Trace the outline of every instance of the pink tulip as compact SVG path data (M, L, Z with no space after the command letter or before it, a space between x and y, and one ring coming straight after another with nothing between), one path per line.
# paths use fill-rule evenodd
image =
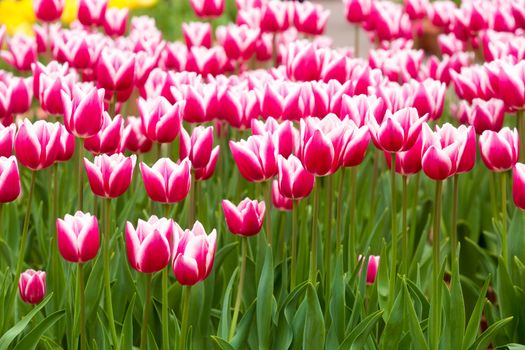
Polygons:
M479 139L481 157L486 167L492 171L499 172L510 170L516 163L519 157L519 137L516 129L511 130L507 127L504 127L498 132L487 130L483 132Z
M59 20L62 15L64 9L65 1L63 0L33 0L33 8L36 18L41 21L46 22L53 22Z
M246 140L241 140L237 142L231 141L229 143L234 160L242 176L249 181L256 182L265 181L274 177L277 173L277 156L274 145L269 134L264 135L252 135Z
M136 160L136 154L126 158L123 154L117 153L110 156L103 154L96 156L93 163L84 157L84 163L88 179L91 189L95 195L107 198L115 198L121 196L128 188L131 182Z
M370 114L373 117L377 120L382 120L385 113L385 104L382 99L373 95L369 96L363 94L354 96L350 96L345 94L342 98L340 106L340 111L332 111L339 115L341 119L347 118L353 121L356 126L360 127L366 124L367 119Z
M121 9L115 8L108 8L105 13L103 24L104 30L105 33L110 36L121 36L125 35L129 10L126 8Z
M224 11L225 4L225 0L190 0L190 4L193 10L197 16L203 18L203 17L210 18L220 17Z
M419 172L422 168L421 160L422 156L423 146L423 137L421 133L415 143L411 148L406 151L400 152L396 152L396 172L402 175L406 176L415 174ZM385 151L385 158L387 162L388 168L391 168L391 154Z
M262 62L268 61L272 58L274 46L273 43L273 35L270 33L262 33L256 43L256 60Z
M263 201L251 200L249 198L245 198L236 206L228 200L222 200L222 206L227 225L231 233L242 236L253 236L260 232L262 226L265 213L265 204Z
M214 76L224 73L228 60L225 52L223 46L214 46L209 49L202 47L192 47L189 52L185 68L187 71L199 73L203 76L210 74Z
M131 266L136 270L143 273L152 273L160 271L165 268L169 264L172 252L174 229L173 221L171 219L161 218L160 219L156 216L151 216L148 221L138 220L137 228L135 229L129 221L126 224L126 248L128 260Z
M498 131L503 127L505 107L503 101L496 99L491 99L487 101L479 99L473 99L472 106L468 115L468 120L469 124L473 125L477 134L481 134L486 130Z
M135 55L130 53L114 49L105 48L102 51L99 58L97 66L97 80L99 85L103 88L109 91L126 91L133 86L135 73Z
M180 240L177 245L173 260L173 272L178 282L182 285L193 285L207 278L211 272L214 262L216 247L216 232L215 228L208 236L201 223L197 220L192 229L182 230L178 224L175 224L177 235Z
M0 203L6 203L11 202L17 199L20 193L21 189L21 185L20 178L17 161L14 156L10 156L7 158L1 155L0 160Z
M279 189L278 181L277 180L273 180L272 185L272 203L275 208L284 211L289 211L293 209L293 200L282 195Z
M167 99L159 95L158 97L146 100L139 98L138 103L138 107L141 119L144 134L151 140L161 143L170 143L176 138L180 130L185 105L184 101L178 102L173 105L169 103Z
M229 24L231 25L218 27L216 33L218 43L223 47L228 58L235 60L247 61L255 54L257 40L259 37L259 30L250 28L246 25L237 25Z
M82 85L76 84L69 95L64 91L61 92L64 109L64 124L69 132L80 138L86 138L91 137L97 134L103 126L104 120L103 114L104 108L104 90L93 87L89 85Z
M102 43L94 36L81 35L69 34L71 35L60 37L59 35L54 42L53 55L58 60L67 62L72 67L81 70L91 68L96 61L101 48Z
M454 19L454 14L456 9L456 5L453 1L445 0L438 1L430 2L430 7L428 11L429 18L434 26L441 28L448 29L451 23Z
M62 65L55 61L51 61L46 67L39 62L38 62L32 66L33 76L33 95L40 101L42 108L50 114L59 115L63 114L63 105L61 95L61 90L70 91L75 79L75 75L72 73L68 73L69 67L67 63Z
M34 305L40 303L43 299L45 295L46 291L46 272L42 271L36 271L32 269L28 269L20 275L18 286L21 299L26 303Z
M370 14L372 6L372 0L344 0L343 3L345 7L345 14L348 21L352 23L356 23L365 22Z
M102 26L105 18L105 14L108 4L108 0L80 0L78 7L78 19L80 23L86 26Z
M370 139L370 134L367 126L365 125L358 127L351 119L345 119L344 122L347 127L347 129L343 137L343 147L341 151L341 165L344 167L351 167L356 166L362 163L365 157L366 151L368 147Z
M263 122L259 120L253 119L251 123L251 130L254 135L263 135L267 133L271 135L273 144L274 143L277 153L286 158L293 153L296 149L298 141L298 131L294 128L293 123L289 121L285 121L281 123L277 122L277 120L272 117L270 117Z
M104 111L103 115L104 121L102 127L98 133L88 138L84 142L84 147L93 154L99 154L103 153L110 154L118 152L121 141L123 130L122 116L118 115L112 120L108 113Z
M291 79L299 81L306 81L319 80L321 71L321 63L319 55L316 48L313 43L297 42L289 45L285 60L287 76Z
M454 85L456 94L461 98L470 102L475 98L489 99L491 94L491 84L486 70L478 66L463 67L460 72L450 71L451 78Z
M200 168L194 170L195 180L200 181L204 181L210 178L213 174L215 170L219 154L220 148L220 146L217 146L212 150L208 164L204 167Z
M14 77L10 79L8 88L7 93L7 97L9 101L9 112L16 114L21 114L26 112L30 109L33 95L32 86L33 85L32 78L18 78Z
M8 90L7 85L0 81L0 120L11 117L11 113L9 109L9 105L10 101L8 97Z
M10 157L13 153L13 147L16 131L16 125L12 124L5 128L0 122L0 156L5 157Z
M168 158L161 158L150 168L144 163L140 163L140 169L145 187L149 197L154 201L164 203L174 203L179 202L185 198L189 192L191 180L191 175L190 173L191 167L189 159L184 159L180 164L176 164Z
M416 108L419 115L428 115L430 119L435 120L439 118L443 112L444 102L444 98L446 87L444 83L431 79L427 79L422 82L417 82L413 81L415 88L415 93L409 104L415 108Z
M309 117L301 120L300 129L301 136L300 157L305 168L311 173L317 176L325 176L334 173L340 165L340 158L343 145L343 140L345 129L340 119L334 114L329 114L324 119L320 119L313 117Z
M525 109L525 60L522 60L515 64L501 60L501 61L490 62L494 65L486 64L485 67L491 80L492 87L495 91L496 97L504 101L508 110L514 110Z
M294 16L293 18L295 27L299 32L311 35L321 35L325 30L330 13L329 9L325 11L321 5L308 2L294 2Z
M58 162L64 162L69 161L72 157L74 153L75 147L75 138L73 134L69 133L65 127L61 123L60 127L61 131L60 132L60 138L56 160Z
M36 121L33 125L28 119L24 119L15 138L15 142L14 147L17 158L20 163L31 170L38 170L46 168L50 166L56 161L59 149L61 128L59 123L50 123L42 120Z
M512 193L514 202L517 207L525 211L525 164L521 163L515 163L513 170L513 178Z
M121 141L121 150L126 149L134 153L145 153L149 151L152 147L152 141L147 138L143 131L142 123L140 118L130 116L126 118L126 125L123 131L123 135Z
M380 125L375 118L369 118L369 126L372 139L375 145L382 150L388 152L394 152L405 151L411 148L416 141L421 129L421 126L427 118L427 115L420 117L415 108L407 107L409 108L403 108L393 114L388 109Z
M180 159L188 158L192 164L192 168L196 169L205 167L209 162L213 146L213 126L207 127L199 126L194 128L190 137L184 129L181 129L180 155Z
M282 32L289 28L289 18L287 4L283 2L272 1L268 1L262 6L262 10L260 26L261 30L265 32Z
M426 0L404 0L405 10L411 20L419 20L423 18L427 15L427 9L430 5L428 1Z
M95 258L98 252L100 245L100 238L97 218L90 214L77 211L74 216L68 214L62 219L56 219L56 223L58 238L58 243L59 251L63 258L67 261L75 263L84 263Z
M204 22L192 22L188 23L183 23L182 28L185 42L188 48L190 48L193 46L202 46L207 48L211 48L212 36L212 29L210 23Z
M278 160L278 169L279 177L278 175L279 192L284 196L291 199L299 199L307 197L312 190L316 178L304 168L300 160L296 156L290 155L287 160L283 156L279 155Z
M8 43L8 51L0 51L0 57L7 63L19 71L27 71L31 70L31 66L37 59L37 50L36 43L33 39L22 34L15 34Z
M376 278L379 265L380 257L380 256L369 255L368 260L366 279L366 283L368 284L372 284L374 283ZM364 264L365 260L365 256L359 255L358 260L361 264L361 269Z

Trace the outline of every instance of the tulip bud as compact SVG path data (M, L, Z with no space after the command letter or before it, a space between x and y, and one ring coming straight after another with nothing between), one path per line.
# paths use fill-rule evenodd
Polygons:
M487 130L483 132L479 139L481 157L486 167L492 171L499 172L510 170L516 163L519 157L519 137L516 129L511 130L507 127L505 127L498 132Z
M50 166L56 161L59 148L61 127L59 123L50 123L42 120L36 121L33 125L28 119L24 119L15 138L15 143L14 147L17 158L20 163L31 170L38 170L46 168Z
M127 149L134 153L145 153L149 151L152 147L152 141L150 140L144 135L143 130L141 119L136 117L130 116L126 118L126 125L124 129L123 134L121 141L121 150Z
M96 257L100 246L99 230L97 218L88 213L77 211L74 216L67 214L63 219L57 218L56 223L58 238L58 245L60 253L65 260L74 263L84 263Z
M7 158L2 156L0 158L0 203L4 203L11 202L17 199L20 193L21 189L21 185L19 171L17 161L13 155Z
M98 60L97 69L97 81L100 86L105 89L112 92L117 91L126 91L133 87L135 74L135 54L114 49L105 48L102 51Z
M231 233L242 236L253 236L260 232L262 226L265 213L265 202L261 201L253 200L246 198L236 206L231 202L227 200L222 200L222 206L227 225Z
M135 270L145 273L152 273L157 272L163 269L168 265L170 261L174 230L173 220L169 219L152 216L147 222L139 219L136 230L129 221L126 225L126 249L129 263Z
M211 18L220 17L224 11L225 4L225 0L190 0L190 4L193 10L197 16L203 18L203 17L207 18Z
M129 10L126 8L121 9L115 8L108 8L105 13L103 24L104 30L107 35L112 36L121 36L125 35Z
M308 196L312 190L315 181L315 177L305 169L299 159L293 155L290 155L287 160L283 156L279 155L278 160L278 171L279 175L278 177L279 191L284 196L291 199L300 199Z
M194 128L192 132L191 138L184 129L181 129L180 155L180 159L189 158L194 169L202 168L206 166L209 162L213 146L213 126L207 127L199 126Z
M108 0L80 0L78 7L78 19L80 23L86 26L101 26L105 18L105 14L108 4Z
M379 267L380 256L369 255L368 260L367 271L366 280L367 284L373 284L375 281L377 275L378 265ZM358 260L360 263L361 267L360 271L361 271L365 261L365 257L361 255L358 256Z
M46 272L42 271L36 271L32 269L28 269L20 275L18 286L21 299L26 303L31 304L36 304L40 303L43 299L45 295L46 291Z
M204 22L192 22L188 23L182 23L182 29L183 33L185 42L188 48L190 48L193 46L200 46L210 48L212 40L212 29L210 23Z
M431 79L427 79L422 82L418 82L412 81L416 89L413 97L409 105L410 105L417 109L418 115L428 115L430 119L435 120L439 118L443 112L444 102L444 98L446 87L444 83Z
M182 285L193 285L207 278L212 269L214 261L216 248L216 232L215 228L208 236L201 223L197 220L192 229L183 231L179 225L175 224L176 230L180 239L177 245L173 260L173 272L178 282Z
M0 57L7 63L19 71L31 71L31 65L37 61L37 47L34 39L19 33L14 35L8 43L8 51L0 51Z
M100 131L95 135L86 139L84 143L85 150L86 149L94 154L98 154L103 153L110 154L118 152L121 141L123 131L122 122L122 118L119 114L112 120L107 112L103 112L104 123Z
M512 193L514 202L517 207L525 211L525 164L521 163L516 163L513 169L513 178Z
M13 124L8 125L10 126L5 127L0 123L0 156L7 157L11 156L13 153L13 147L16 131L16 126Z
M282 195L279 189L278 181L273 179L272 184L272 203L274 207L280 210L287 211L289 211L293 209L293 200Z
M275 148L269 134L264 135L252 135L246 140L241 140L238 142L230 141L229 143L232 154L239 171L243 177L249 181L254 182L266 181L277 174L277 162Z
M104 90L87 85L74 85L70 96L62 90L62 99L64 107L64 124L69 132L80 138L87 138L96 135L100 130L103 125L104 121L103 113L104 109Z
M9 112L16 114L21 114L27 112L30 108L33 95L32 94L32 84L33 86L32 78L11 78L9 82L8 92L7 97L9 101Z
M138 107L141 119L144 134L151 140L161 143L170 143L176 138L180 131L185 102L178 102L173 105L169 103L167 99L161 96L147 100L139 98L138 103Z
M254 119L251 121L251 127L253 135L263 135L269 132L277 152L279 154L286 158L296 150L298 142L299 134L291 121L285 121L281 123L277 122L277 120L272 117L270 117L264 122Z
M59 162L65 162L71 159L74 153L75 147L75 136L70 133L67 130L64 125L60 125L61 130L60 133L60 139L56 161Z
M215 170L219 154L220 148L220 146L217 146L212 150L208 164L204 167L200 168L194 170L195 180L198 181L204 181L210 178L213 174Z
M63 0L33 0L33 7L36 18L44 22L53 22L59 20L62 15L64 9L65 1Z
M362 163L365 157L366 151L368 147L370 139L370 134L367 126L357 127L355 123L351 120L345 118L344 122L347 126L347 129L343 137L343 147L341 153L341 162L343 167L351 167L356 166Z
M482 134L486 130L498 131L502 128L504 120L505 105L504 105L503 101L496 99L491 99L487 101L475 98L472 102L472 107L469 114L469 124L473 125L477 134Z
M345 10L346 17L349 22L354 23L358 23L363 22L367 20L370 14L372 6L372 0L344 0Z
M161 158L150 168L144 163L140 163L140 169L145 187L149 197L154 201L164 203L175 203L184 199L189 192L191 182L190 163L189 159L184 159L180 164L176 164L168 158Z
M123 194L128 188L131 182L136 160L136 154L126 158L122 153L117 153L110 156L103 154L96 156L93 163L84 157L84 163L88 179L91 189L95 195L107 198L116 198Z

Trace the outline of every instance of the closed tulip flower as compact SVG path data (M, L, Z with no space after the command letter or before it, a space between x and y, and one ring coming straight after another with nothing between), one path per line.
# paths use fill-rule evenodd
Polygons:
M58 245L60 253L65 260L74 263L84 263L96 257L100 246L100 238L97 218L90 214L77 211L74 216L67 214L63 219L57 218L56 223L58 238Z
M210 23L204 22L191 22L189 23L183 23L182 28L185 42L188 48L190 48L193 46L200 46L210 48L212 41L212 29Z
M56 161L59 148L61 128L59 123L50 123L42 120L36 121L33 125L28 119L24 119L24 121L21 125L15 138L15 153L19 162L26 167L32 170L40 170L49 167Z
M100 131L95 135L86 139L83 145L86 149L94 154L98 154L102 153L111 154L117 152L120 146L123 130L122 116L118 115L112 120L108 113L104 112L103 114L104 118L104 122Z
M16 126L13 124L8 125L10 126L5 127L0 123L0 156L5 157L10 157L13 153L13 147L16 131Z
M473 125L477 134L481 134L486 130L498 131L502 128L504 120L505 105L504 105L503 101L496 99L491 99L487 101L479 99L473 99L472 103L472 107L469 111L468 116L468 121L470 125Z
M21 185L19 171L17 161L13 155L7 158L2 156L0 158L0 203L6 203L11 202L17 199L20 194L21 189Z
M369 255L371 256L368 257L368 262L366 274L366 283L369 284L373 284L375 281L377 274L378 268L379 266L380 256ZM357 260L361 262L361 271L363 266L365 261L365 257L361 255L359 255Z
M107 35L112 36L123 36L126 32L127 22L129 10L126 8L121 9L115 8L108 8L105 13L103 23L104 31Z
M294 25L299 32L311 35L321 35L325 30L330 13L329 9L325 11L321 5L308 2L294 2Z
M138 220L136 230L130 222L126 222L126 248L128 260L131 266L136 270L143 273L152 273L157 272L165 268L169 264L172 253L172 247L174 231L173 220L151 216L148 221Z
M34 305L40 303L43 299L45 295L46 291L46 272L42 271L36 271L32 269L28 269L21 274L19 279L18 286L21 299L26 303Z
M229 143L232 154L239 171L244 178L252 182L256 182L265 181L273 177L277 174L277 160L275 148L270 135L252 135L246 140L241 140L238 142L230 141Z
M321 71L321 59L317 49L313 43L303 42L296 42L289 45L286 55L285 61L287 76L291 79L298 81L310 81L319 80Z
M194 169L202 168L206 166L209 162L213 146L213 126L207 127L199 126L194 128L190 137L184 129L181 129L180 156L181 159L189 158Z
M74 153L75 147L75 136L70 133L67 130L64 125L60 125L61 130L60 135L60 139L56 161L59 162L65 162L71 159Z
M220 17L224 11L225 4L225 0L190 0L190 4L195 13L198 17L205 18L211 18Z
M149 151L152 147L152 141L146 137L143 131L141 119L136 117L130 116L126 118L126 125L123 132L123 136L121 142L121 149L126 149L134 153L145 153Z
M410 105L417 109L419 115L428 115L430 119L435 120L442 116L444 104L444 98L446 87L444 83L432 79L428 79L421 82L412 81L415 88L414 95L409 105Z
M249 198L245 198L237 206L227 200L222 200L222 206L227 225L231 233L242 236L253 236L260 232L262 226L265 213L265 204L263 201L251 200Z
M30 71L32 64L37 61L37 48L36 43L33 39L22 34L15 34L8 43L8 51L0 51L0 56L3 60L14 68L19 71Z
M280 193L287 198L296 199L300 199L308 196L312 190L316 178L304 168L300 160L296 156L290 155L287 160L283 156L279 155L278 162L278 170L279 172L278 181Z
M505 127L498 132L486 130L482 134L479 139L481 157L486 167L492 171L499 172L510 170L516 163L519 157L519 137L516 129L511 130L507 127Z
M372 139L375 145L382 150L390 153L394 152L405 151L409 149L414 145L421 130L421 126L428 116L420 116L415 108L408 107L401 109L393 113L388 109L380 125L375 118L369 118L369 126Z
M179 202L187 196L190 188L191 180L191 165L189 159L184 159L180 164L176 164L168 158L161 158L150 168L144 163L140 163L140 169L145 187L149 197L154 201L164 203L174 203Z
M517 207L525 211L525 164L521 163L516 163L513 169L513 178L512 193L514 202Z
M105 48L102 51L98 60L97 69L97 81L100 86L105 89L112 92L117 91L126 91L133 86L135 77L135 56L133 53L121 51L122 50Z
M269 117L263 122L259 120L253 119L251 123L251 127L253 135L262 135L269 133L275 146L277 153L286 158L295 151L298 145L299 134L297 129L293 125L292 121L285 121L280 123L272 117Z
M279 185L277 180L273 180L272 185L272 203L274 207L280 210L287 211L289 211L293 209L293 200L282 195L279 189Z
M175 226L180 240L174 253L173 264L173 272L178 282L182 285L186 285L190 286L206 279L211 272L214 261L216 249L216 232L215 228L208 236L201 223L197 220L191 230L188 229L184 231L176 224Z
M219 43L223 47L228 58L235 60L247 61L255 54L257 40L259 37L259 29L254 29L250 28L246 25L235 25L231 24L227 26L220 26L216 32L217 40Z
M367 20L370 14L372 6L372 0L344 0L346 18L349 22L354 23L358 23L363 22Z
M363 162L370 139L369 128L365 125L358 127L352 120L346 119L343 121L347 124L347 129L343 138L343 143L344 145L341 152L341 165L344 167L351 167L359 165Z
M423 136L420 134L417 140L413 146L409 150L401 152L396 152L396 172L402 175L406 176L415 174L419 172L422 168L421 160L422 156L423 144ZM385 156L389 170L391 167L391 155L387 152L385 152Z
M146 100L139 98L138 103L138 107L141 119L144 134L151 140L161 143L168 143L173 141L179 133L181 125L185 103L183 100L172 105L164 96L158 96L158 97Z
M86 26L99 26L103 25L105 14L108 4L108 0L80 0L78 7L78 15L77 17L80 23Z
M9 111L14 114L19 114L27 112L30 108L33 95L32 87L33 83L32 78L20 78L12 77L9 82L8 91L7 97L9 101Z
M261 9L262 11L260 25L261 30L265 32L280 32L284 31L289 28L290 25L288 8L286 3L282 2L272 1L268 1L263 5Z
M132 154L129 158L120 153L109 156L104 154L95 157L93 163L84 158L84 163L88 179L91 189L95 195L107 198L116 198L123 194L128 188L131 182L136 160L136 156Z
M207 165L204 167L196 169L194 171L195 180L200 181L204 181L208 179L212 176L214 172L216 167L220 149L220 146L216 146L212 151Z
M104 121L103 113L104 109L104 90L83 84L84 85L74 85L70 96L62 90L62 98L64 109L64 124L69 132L80 138L87 138L95 135L99 132L103 125Z
M459 140L452 138L452 134L442 133L438 131L434 133L425 122L422 129L424 146L422 156L422 166L423 170L427 176L434 180L443 180L456 173L457 166L457 162L459 150Z
M33 0L33 8L36 18L41 21L46 22L53 22L59 20L62 15L64 9L65 1L63 0Z

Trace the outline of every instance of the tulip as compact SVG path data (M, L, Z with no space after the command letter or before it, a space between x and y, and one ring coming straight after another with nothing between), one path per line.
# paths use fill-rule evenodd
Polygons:
M318 50L313 43L296 42L289 45L285 60L286 70L288 77L297 81L311 81L320 79L321 67L322 69Z
M295 27L299 32L312 35L321 35L325 30L328 18L329 18L330 12L329 10L324 10L322 6L318 4L314 4L310 2L305 2L301 3L297 2L298 3L294 3L294 16L293 18Z
M244 178L251 182L256 182L265 181L271 178L277 174L277 159L274 145L269 134L264 135L252 135L246 140L241 140L238 142L230 141L229 143L232 154L239 171Z
M314 117L310 117L301 120L300 129L301 138L300 157L305 168L311 173L317 176L325 176L334 173L338 168L340 164L340 156L343 144L343 139L345 130L339 118L333 114L329 114L323 119L319 119Z
M380 257L380 256L369 255L368 260L366 275L366 283L368 284L372 284L374 283L376 278L379 265ZM361 264L361 271L365 261L365 257L359 254L358 259L358 260Z
M418 110L419 115L423 115L427 114L430 119L435 120L439 118L443 112L444 100L444 96L446 88L446 84L431 79L427 79L420 83L414 82L416 89L414 95L409 104Z
M136 154L126 158L123 154L118 153L110 156L103 154L96 156L93 163L84 157L84 163L88 179L91 189L95 195L107 198L115 198L120 196L127 190L130 185L136 161Z
M222 200L222 206L227 225L231 233L242 236L247 236L245 237L256 235L261 230L265 213L265 203L254 200L250 200L249 198L245 198L236 206L231 202L227 200Z
M372 6L372 0L344 0L345 10L346 19L352 23L356 23L365 22L370 14Z
M431 21L434 26L441 28L448 29L450 25L454 18L454 14L456 9L456 4L452 1L444 0L437 1L431 2L428 10L428 14Z
M193 10L197 16L203 18L203 17L210 18L220 17L224 11L225 4L225 0L190 0L190 4Z
M277 122L277 120L272 117L270 117L264 122L252 118L251 127L253 135L263 135L266 133L270 134L278 155L279 154L286 158L294 152L297 146L298 132L294 127L292 121L285 121L281 123Z
M72 73L68 73L69 65L66 63L62 65L55 61L51 61L47 66L45 66L38 62L32 66L33 76L33 95L40 101L42 108L50 114L59 115L63 114L63 105L61 95L61 90L70 91L75 80L75 75Z
M487 130L483 132L479 139L481 157L486 167L492 171L499 172L510 170L517 163L519 156L519 137L516 129L511 130L507 127L504 127L498 132Z
M36 271L32 269L28 269L20 275L18 286L21 299L26 303L34 305L40 303L43 299L45 295L46 291L46 272L42 271Z
M401 152L396 152L395 156L396 158L396 169L395 169L397 173L405 176L412 175L418 173L422 168L421 159L423 147L423 138L421 133L413 146L409 150ZM385 152L385 157L387 162L388 168L391 168L391 155L387 152Z
M307 197L313 189L315 177L305 169L299 159L295 155L290 155L287 160L283 156L279 155L278 160L278 172L279 174L278 178L279 190L282 195L291 199L299 199Z
M525 60L522 60L515 64L514 64L502 60L493 62L494 67L486 63L485 68L491 80L492 87L495 91L496 97L504 101L507 108L511 110L516 110L525 109Z
M525 164L521 163L516 163L513 169L513 178L512 193L514 202L517 207L525 211Z
M223 47L228 58L235 60L248 61L255 53L257 40L259 37L259 30L250 28L246 25L230 25L226 26L220 26L216 32L218 42Z
M74 153L75 147L75 136L70 133L67 130L64 125L60 125L61 130L60 133L60 139L56 161L59 162L65 162L71 159Z
M13 147L16 131L16 126L13 124L8 125L10 126L5 127L0 123L0 157L10 157L13 153Z
M126 118L126 125L124 129L123 134L121 141L121 150L126 149L134 153L145 153L149 151L152 147L152 141L150 140L144 135L143 130L141 119L136 117L130 116Z
M11 202L15 200L19 197L21 189L21 185L19 171L17 161L15 157L11 156L7 158L3 156L0 156L0 203L6 203Z
M225 70L228 60L225 52L223 46L214 46L209 49L202 47L191 47L185 67L187 71L195 72L205 76L209 74L214 75L222 74Z
M104 118L103 114L104 108L104 90L93 87L89 85L80 85L76 84L73 88L70 96L64 91L62 91L62 98L64 109L64 123L68 131L77 137L82 138L87 138L96 135L101 129L104 124Z
M80 23L86 26L99 26L103 25L105 17L105 13L108 5L108 0L80 0L78 7L78 15L77 17Z
M174 231L173 223L171 219L161 218L160 219L156 216L152 216L147 222L139 219L136 230L129 221L126 224L126 248L128 260L131 266L136 270L143 273L152 273L157 272L163 269L169 264L172 252L171 253Z
M27 71L31 70L31 66L37 59L37 49L35 41L33 39L22 34L15 34L8 43L8 51L0 51L0 58L4 59L4 61L19 71Z
M201 223L197 220L192 229L182 230L179 225L174 224L180 240L174 253L173 262L173 272L178 282L182 285L190 286L204 280L210 273L212 269L215 255L216 245L216 232L215 228L208 236Z
M344 167L355 167L363 162L370 139L370 134L367 126L365 125L358 127L351 119L345 119L344 122L348 126L344 136L343 137L343 146L341 150L341 165Z
M164 203L175 203L184 199L189 194L191 180L190 167L190 160L184 159L180 164L176 164L168 158L160 158L151 168L141 162L140 169L146 190L150 198L154 201Z
M96 217L88 213L77 211L74 216L67 214L63 219L57 218L56 223L58 238L58 245L60 253L65 260L74 263L83 263L95 258L98 252L100 245L100 240L98 222Z
M404 9L405 11L408 15L411 20L420 20L424 18L427 14L427 10L430 6L430 4L425 0L405 0L404 3L405 7Z
M6 85L2 82L0 82L0 120L11 117L11 113L9 109L9 105L10 101L8 97L8 89Z
M212 29L210 23L204 22L192 22L188 23L182 23L182 29L183 33L185 42L188 48L190 48L193 46L200 46L210 48L212 40Z
M289 211L293 209L293 200L282 195L279 189L278 181L273 179L272 184L272 203L274 207L280 210L287 211Z
M368 124L373 142L380 149L387 152L394 152L405 151L411 148L416 141L422 126L427 117L427 115L420 117L415 108L407 107L393 113L388 109L380 125L375 118L369 118Z
M133 86L135 73L135 55L115 49L104 48L102 51L99 58L97 66L97 83L103 88L109 91L126 91Z
M123 36L126 31L127 22L129 10L126 8L121 9L115 8L108 8L105 13L103 23L104 31L107 35L112 36Z
M167 99L161 96L155 98L146 100L139 98L138 103L138 107L142 124L143 132L150 140L162 143L170 143L176 138L180 130L185 104L183 101L175 103L174 105L170 104Z
M504 105L503 101L496 99L491 99L487 101L475 98L472 102L472 107L468 116L468 120L469 124L473 125L477 134L481 134L486 130L498 131L502 128L504 120L505 105Z
M122 118L119 114L112 120L108 113L104 111L103 115L104 121L102 128L97 134L86 139L83 145L86 149L94 154L98 154L103 153L110 154L118 152L121 141L123 131Z
M208 127L198 126L192 130L191 138L185 130L181 129L180 155L180 159L188 158L191 162L192 168L197 169L205 167L209 162L213 146L213 126Z
M44 22L53 22L59 20L62 15L64 9L65 1L63 0L33 0L33 7L36 18Z
M260 25L261 30L265 32L282 32L289 28L289 20L287 4L283 2L271 1L267 1L262 7L262 11Z
M101 48L102 48L103 42L98 38L94 36L78 35L71 35L63 37L59 36L54 40L53 55L55 59L66 62L72 67L81 70L91 68L96 61Z
M31 170L40 170L49 167L56 161L58 153L60 141L60 133L61 129L59 123L50 123L42 120L36 121L33 125L28 119L24 119L15 138L15 142L14 147L17 158L20 163Z
M262 62L269 61L272 57L274 47L273 42L273 35L270 33L262 33L257 41L256 46L256 52L255 54L256 60Z
M217 146L212 150L208 164L204 167L197 169L194 170L194 174L196 182L197 181L204 181L210 178L213 174L215 170L219 154L220 148L220 146Z
M32 84L33 86L32 78L11 78L9 82L7 97L9 101L9 108L10 113L19 114L27 112L30 108L33 95L32 94Z

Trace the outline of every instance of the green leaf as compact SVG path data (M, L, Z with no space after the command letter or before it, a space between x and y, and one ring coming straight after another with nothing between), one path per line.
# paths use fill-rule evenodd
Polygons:
M272 328L271 326L273 294L274 279L273 256L271 247L267 245L264 262L258 286L257 293L256 315L257 323L257 332L260 349L269 349L271 342L271 332Z
M485 305L486 295L491 276L489 276L485 282L478 297L476 304L472 313L465 332L464 337L462 348L467 349L475 342L478 332L484 306Z
M218 349L225 350L235 350L235 349L230 343L223 339L219 337L215 336L211 336L211 337Z
M46 331L65 315L65 310L60 310L55 312L48 316L43 320L24 337L17 345L13 350L31 350L35 349L43 335Z
M239 323L236 329L235 336L231 339L231 343L233 347L239 349L243 347L243 344L247 344L246 343L255 313L255 308L256 302L254 301L246 311Z
M124 321L120 341L120 349L133 349L133 315L134 307L136 296L136 294L134 294L128 307Z
M453 263L450 290L450 308L449 312L450 328L450 349L460 349L463 343L463 339L465 328L465 308L462 289L460 279L459 262L457 257ZM458 250L458 257L459 255L459 248Z
M369 315L360 322L345 339L341 345L339 346L338 350L345 350L351 347L359 348L363 348L370 333L378 321L382 317L384 310L379 310Z
M317 294L313 285L309 282L307 289L306 299L307 303L307 307L306 318L304 327L303 342L303 349L308 350L313 350L324 349L325 344L325 327L324 320Z
M525 350L525 345L513 343L509 343L509 344L499 346L494 350Z
M380 343L382 349L395 349L397 348L402 337L403 328L404 324L404 315L405 293L399 293L396 298L391 313L388 317L384 331L381 337L381 345Z
M29 323L38 312L52 299L53 293L50 293L41 303L32 310L11 328L0 338L0 350L7 350L9 346L15 338L23 332Z
M224 338L228 338L229 334L230 320L230 307L233 285L236 280L237 272L239 271L237 267L233 272L224 294L224 297L222 303L222 310L218 328L218 333L219 337Z
M428 349L428 345L424 336L422 328L416 314L413 302L409 296L407 285L405 280L403 280L403 290L405 301L405 311L407 314L410 333L410 336L416 349Z
M482 350L487 349L495 333L513 320L513 317L510 317L500 320L493 324L484 331L476 340L468 350Z

